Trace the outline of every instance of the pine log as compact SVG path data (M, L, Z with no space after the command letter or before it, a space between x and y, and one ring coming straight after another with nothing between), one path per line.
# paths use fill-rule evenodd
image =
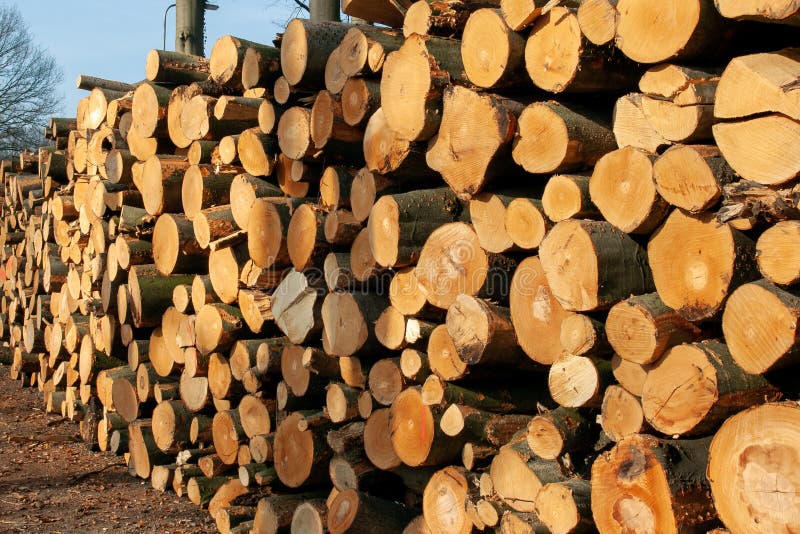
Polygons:
M273 137L263 133L258 127L245 129L238 138L237 149L239 158L246 172L254 176L269 176L273 172L278 152L279 152L278 145Z
M621 440L611 451L601 454L592 466L592 513L598 529L621 529L662 528L670 532L680 532L703 528L711 524L715 517L713 506L707 495L709 489L705 471L709 452L707 439L693 440L668 441L645 435L633 435Z
M170 90L151 82L146 82L138 86L135 90L132 105L132 129L139 138L146 138L167 133L167 107L170 97Z
M237 174L232 169L222 168L218 170L208 164L201 164L193 165L186 169L181 186L181 205L186 216L191 219L200 211L215 206L229 204L231 185Z
M352 26L347 24L335 22L319 22L315 23L304 19L293 19L287 26L282 38L281 51L281 67L283 76L290 86L297 86L313 88L323 86L325 65L328 57L340 43L346 33ZM308 52L313 49L313 53Z
M756 246L749 238L729 225L718 225L714 218L705 214L691 215L676 209L667 219L663 226L651 239L648 245L649 261L659 296L667 306L674 309L687 320L694 321L713 317L721 311L727 296L740 285L758 278L754 255Z
M381 101L380 96L380 85L378 81L364 78L349 78L345 83L341 93L342 113L343 118L346 123L352 126L358 126L366 123L368 119L380 106Z
M241 314L238 308L222 304L206 304L197 312L196 327L197 336L196 345L201 354L208 354L216 350L228 350L240 335L243 328Z
M500 9L482 8L471 13L463 29L461 52L465 72L469 81L478 87L487 88L518 87L526 82L524 68L525 37L510 28L506 22Z
M186 84L207 79L209 74L209 61L203 57L164 50L153 50L147 53L145 68L145 76L148 81L175 84Z
M375 336L374 325L380 314L389 304L388 299L382 295L374 294L348 293L329 293L325 298L321 309L323 328L323 345L328 353L340 356L356 356L373 353L381 348Z
M145 208L148 214L155 216L165 212L179 212L181 207L181 186L184 174L189 167L187 159L182 156L167 156L155 155L146 160L142 168L142 176L138 187L143 194Z
M259 45L255 47L248 46L241 63L241 84L244 89L249 89L257 87L270 87L281 74L280 63L280 59L278 50L272 47ZM232 80L235 80L235 74Z
M325 443L321 428L311 428L301 429L300 424L306 420L301 412L295 412L284 419L277 428L275 439L274 449L276 471L282 483L291 488L295 488L305 484L311 484L324 478L327 474L326 461L330 456L331 451Z
M282 197L283 193L275 186L259 178L246 174L239 174L234 179L230 187L230 194L229 196L234 219L238 226L243 230L247 230L252 209L256 198L267 197Z
M367 167L366 171L371 171L385 176L390 180L379 181L370 173L363 175L364 179L372 178L381 185L381 189L387 189L393 185L396 189L400 180L404 182L429 183L429 179L435 176L435 171L431 170L425 162L425 145L420 142L414 142L396 131L389 126L382 106L376 110L369 119L365 130L363 148ZM364 204L364 209L357 209L355 204L354 210L363 215L356 215L361 220L365 219L371 204L367 205L370 200L374 201L374 194L368 194L373 191L369 189L363 193L368 200L358 205ZM369 182L358 187L371 187ZM378 191L377 183L374 191Z
M164 452L171 450L174 446L181 446L189 441L189 433L191 420L193 415L186 407L182 401L166 401L157 405L153 411L152 420L152 430L155 443Z

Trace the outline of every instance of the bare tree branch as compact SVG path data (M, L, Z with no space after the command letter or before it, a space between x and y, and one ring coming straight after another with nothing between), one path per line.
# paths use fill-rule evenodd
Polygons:
M294 1L298 6L306 11L310 11L309 6L301 1L302 0L294 0Z
M45 50L35 44L28 27L15 5L0 5L0 157L14 155L27 148L32 150L44 142L43 131L49 117L59 109L59 100L55 90L62 78L62 72L51 55Z

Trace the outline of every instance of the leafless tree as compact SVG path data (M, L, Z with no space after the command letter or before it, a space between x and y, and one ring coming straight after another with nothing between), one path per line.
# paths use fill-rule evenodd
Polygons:
M59 99L55 91L62 78L63 74L52 56L44 49L33 42L33 38L19 10L13 5L0 5L0 157L17 153L26 148L32 149L44 143L43 131L49 117L59 109Z

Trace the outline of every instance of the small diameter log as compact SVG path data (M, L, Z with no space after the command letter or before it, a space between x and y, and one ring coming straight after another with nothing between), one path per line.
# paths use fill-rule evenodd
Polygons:
M713 207L722 197L723 187L735 180L736 176L734 172L724 159L718 155L704 155L701 151L690 146L679 146L670 147L653 165L653 177L658 192L664 200L675 206L693 213L698 213Z
M386 267L401 267L417 263L421 251L425 242L432 233L443 224L458 220L463 216L464 206L450 189L441 188L384 196L379 199L372 208L367 226L372 253L379 265Z
M449 466L434 473L426 487L423 496L423 511L425 524L429 532L433 534L458 533L465 534L473 532L473 519L470 515L470 508L474 508L480 498L478 485L475 480L475 475L468 472L463 467Z
M747 406L780 398L781 394L760 375L749 375L734 362L726 346L716 341L706 341L701 343L679 345L669 350L660 361L649 370L643 387L642 404L645 417L654 428L668 435L706 435L717 427L725 418Z
M527 426L531 417L527 415L501 415L486 411L477 409L471 406L459 404L452 404L444 411L439 424L442 431L449 436L461 436L470 439L472 443L488 444L497 447L505 444L517 432Z
M274 169L277 157L280 150L275 138L263 133L258 127L253 127L245 130L239 135L237 143L237 151L239 159L246 172L254 176L267 176L271 175Z
M144 206L148 214L155 216L165 212L179 212L181 207L181 184L185 171L190 165L184 156L166 156L156 155L147 159L144 163L139 188L143 194Z
M294 19L288 24L283 36L281 47L281 67L283 76L290 86L319 87L323 86L325 65L328 57L339 44L346 33L353 26L336 22L312 22L302 19Z
M555 296L548 283L539 257L531 257L522 261L515 272L511 285L510 296L510 312L519 345L533 361L548 365L552 364L564 349L560 339L561 323L569 316Z
M429 322L412 317L406 317L391 305L382 311L375 324L375 335L378 341L385 347L391 350L400 350L410 346L421 347L426 341L435 325Z
M364 125L369 118L380 106L380 85L378 81L364 78L351 78L346 81L341 96L343 121L352 126Z
M170 90L151 82L145 82L136 87L133 97L132 106L132 131L140 138L148 138L166 133L167 106L170 98Z
M530 228L532 234L542 230L542 238L544 227L536 228L536 223L532 221L525 209L517 209L514 217L507 216L507 207L516 199L512 196L482 192L472 197L469 202L469 210L470 218L482 248L487 252L502 253L511 249L515 244L506 225L506 219L508 218L509 226L515 230L518 226L522 231L516 233L524 240L522 233ZM529 199L521 198L519 204L525 203Z
M386 358L378 361L374 364L370 370L368 379L369 391L377 402L384 406L390 406L394 400L407 385L407 380L401 372L399 358Z
M450 82L468 82L461 57L459 41L428 36L412 35L407 37L402 47L388 55L384 64L381 82L381 98L388 125L401 136L407 139L423 141L429 139L436 133L442 120L441 113L442 92Z
M557 224L544 239L540 248L540 256L551 290L564 308L573 311L589 311L606 308L629 295L645 293L653 288L652 277L645 252L635 241L609 223L584 220L567 220Z
M286 237L292 214L292 208L301 203L275 202L265 198L258 198L253 202L247 228L248 240L248 250L255 265L262 268L281 267L288 265L290 261L287 248Z
M500 88L510 86L518 86L526 82L524 68L525 38L510 28L504 19L499 9L483 8L471 13L464 27L461 48L461 53L466 75L470 82L479 87L486 88Z
M227 476L206 477L200 476L191 478L188 482L186 488L186 493L189 499L192 503L202 507L206 506L210 502L217 490L230 480Z
M209 354L216 350L228 350L241 334L243 329L241 313L238 308L222 304L206 304L199 310L195 321L196 329L196 345L201 354Z
M720 312L729 293L744 283L757 279L759 275L755 263L755 244L746 236L728 224L719 225L711 214L691 215L675 209L648 244L648 255L658 295L667 306L674 309L687 320L694 321L711 318Z
M209 63L206 58L172 51L154 49L147 53L145 68L145 78L152 82L172 84L186 84L207 80L209 73Z
M551 396L559 405L572 408L587 407L599 407L605 387L613 381L610 362L604 360L565 353L554 362L549 371L548 384Z
M158 404L153 411L152 422L152 428L153 436L157 446L163 451L166 452L177 446L181 446L189 441L189 435L190 425L193 415L186 407L182 401L168 401Z
M462 293L458 296L448 310L446 318L447 330L460 360L468 365L490 365L498 367L523 368L528 361L524 354L517 344L514 327L512 323L510 310Z
M576 409L560 407L531 418L527 426L527 438L528 445L535 455L547 460L554 460L560 458L563 454L584 449L596 439L596 426L592 420L588 419Z
M387 54L400 48L404 41L397 31L393 31L382 28L376 28L369 26L359 26L348 31L339 47L339 61L343 73L348 79L360 75L367 76L371 74L380 72Z
M281 482L291 488L297 488L304 484L311 484L323 480L327 475L326 460L330 457L331 451L325 443L324 434L320 428L301 428L302 423L306 422L304 415L298 411L288 416L281 422L276 431L274 447L275 467Z
M317 94L310 116L310 135L316 149L320 150L325 149L330 153L331 157L358 164L363 164L363 139L364 133L362 129L348 125L344 120L341 99L334 97L329 91L322 91Z
M530 449L526 440L527 431L523 429L510 439L509 443L500 448L499 452L492 460L489 472L494 490L499 497L513 510L520 512L533 512L535 508L535 498L544 484L555 482L561 482L566 478L557 462L544 460L536 457Z
M352 184L357 172L355 169L341 166L328 166L324 170L320 179L319 190L320 188L320 202L321 206L328 211L334 211L340 208L350 208L350 195Z
M780 221L773 226L765 230L758 239L756 246L756 256L760 272L767 280L780 285L789 285L800 281L800 260L798 260L796 249L793 245L795 237L800 235L800 224L796 221Z
M653 165L650 157L640 150L632 147L626 147L609 153L601 158L596 165L589 183L591 198L606 220L627 233L649 234L661 223L668 211L668 205L657 192L653 177Z
M621 529L663 528L672 533L707 528L716 517L711 500L707 496L709 488L705 475L708 456L708 439L669 441L646 435L633 435L621 440L611 451L603 453L596 459L592 467L591 488L592 513L598 529Z
M425 159L429 167L439 172L447 183L459 197L467 198L479 192L494 181L505 179L518 170L508 157L514 135L516 117L523 111L522 104L488 94L481 94L462 86L449 86L444 92L444 108L438 135L431 141ZM468 124L473 135L463 136L458 132Z
M619 385L609 385L605 392L601 408L600 423L604 433L612 440L617 442L627 436L646 432L650 428L645 420L640 399Z
M656 292L632 297L617 304L610 309L605 327L608 341L619 356L625 359L642 365L652 363L658 360L666 350L675 345L697 340L701 334L700 329L682 317L674 310L665 305Z
M798 352L796 331L797 325L797 312L800 302L795 292L781 289L764 280L742 285L728 299L722 318L722 326L726 342L736 363L748 373L758 374L788 366L797 361Z
M288 157L294 160L299 160L311 158L317 152L313 144L311 137L311 110L298 106L294 106L285 111L281 116L278 125L277 135L280 151Z
M537 18L532 27L525 47L525 64L529 75L536 86L546 91L557 93L566 91L571 92L617 91L634 86L640 74L634 63L619 58L611 46L598 47L589 42L581 32L576 14L567 7L558 6Z
M359 398L361 391L343 384L331 383L326 387L326 397L325 404L328 416L333 423L341 423L355 419L359 415L358 404Z
M560 341L566 351L572 355L595 356L602 356L610 354L612 350L607 338L604 323L583 314L576 313L570 315L562 322L560 334Z
M380 528L383 532L400 534L415 514L414 510L399 503L371 496L353 489L346 489L338 494L331 504L327 522L328 531L334 534L341 534L346 532L356 534L368 534L374 532L376 528Z
M276 324L292 343L301 344L314 337L318 336L322 329L323 325L321 310L323 302L322 295L317 287L313 286L303 273L292 270L275 290L272 297L272 311Z
M234 219L239 227L244 230L247 230L252 209L256 198L267 197L283 197L282 191L273 185L259 178L246 174L239 174L234 179L230 187L230 201Z
M646 118L642 109L642 95L638 93L631 93L619 98L615 104L612 118L613 130L619 148L630 146L642 149L649 153L654 153L664 146L668 146L672 143L661 136Z
M328 353L339 356L355 356L372 353L379 350L380 345L375 337L374 324L383 310L389 306L388 298L377 294L359 293L331 293L326 296L321 309L323 328L323 345Z
M531 173L551 173L571 171L594 165L600 157L616 149L616 142L607 119L603 118L587 109L572 105L568 106L554 102L537 102L526 107L519 116L517 135L512 153L515 161L527 171Z

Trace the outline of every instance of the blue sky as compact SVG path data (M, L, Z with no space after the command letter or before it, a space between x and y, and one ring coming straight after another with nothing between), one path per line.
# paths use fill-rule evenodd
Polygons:
M143 79L146 54L150 49L162 47L164 11L175 0L0 0L0 3L17 4L37 43L50 51L63 70L64 78L59 90L64 102L62 116L74 116L77 103L87 93L74 87L78 74L85 74L132 83ZM221 35L230 34L258 42L270 43L274 37L297 12L293 0L213 0L221 9L206 13L206 56L215 42ZM175 14L172 8L167 18L167 49L174 50Z

